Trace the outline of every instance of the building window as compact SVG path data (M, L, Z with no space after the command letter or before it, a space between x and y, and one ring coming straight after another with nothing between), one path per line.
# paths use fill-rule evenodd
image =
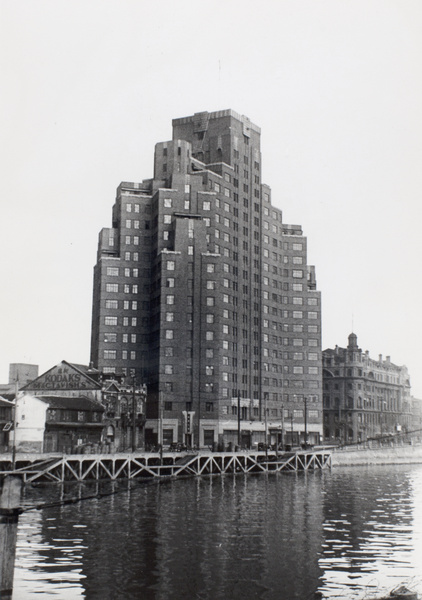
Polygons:
M293 278L303 278L303 271L301 270L293 270L292 273Z
M173 374L173 365L169 364L165 364L167 365L164 365L164 370L165 374Z
M172 199L170 198L165 198L164 201L164 206L165 208L169 208L172 207Z
M175 299L174 295L167 295L166 298L166 304L170 305L174 305L174 297Z
M293 311L293 318L302 318L303 316L303 312L301 311Z
M311 319L317 319L318 317L318 313L316 312L308 312L308 318Z
M214 273L215 271L215 264L211 263L207 264L207 272L210 273Z
M168 329L165 332L165 338L168 339L173 339L174 337L174 330Z
M104 334L104 342L113 343L113 342L117 342L117 334L115 333L108 332Z
M118 301L116 300L106 300L105 303L105 307L109 309L117 309L118 307Z
M175 270L175 262L173 261L167 261L167 270Z
M173 410L173 406L171 401L165 401L164 404L164 410L168 411L172 411Z
M174 313L172 312L167 312L166 315L166 321L169 322L173 322L174 320Z
M107 267L107 275L110 276L118 276L119 274L119 268L117 267Z
M105 316L105 325L108 325L113 326L117 325L117 317L107 316Z
M206 322L210 324L214 323L214 315L210 313L207 313L206 316Z
M293 369L293 373L296 374L303 374L303 367L301 366L294 366Z
M116 350L104 350L104 359L114 360L115 359L117 354Z
M209 306L214 306L215 304L215 298L213 297L209 297L209 295L206 299L206 305Z
M209 201L204 201L203 204L203 210L208 211L212 210L211 209L211 202Z
M206 340L209 341L213 340L214 338L214 332L212 331L206 331Z

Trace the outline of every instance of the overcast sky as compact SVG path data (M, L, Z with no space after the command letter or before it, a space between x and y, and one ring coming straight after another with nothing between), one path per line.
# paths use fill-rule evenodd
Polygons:
M139 181L152 176L154 143L171 139L171 120L198 112L230 108L247 116L262 129L263 181L272 187L273 204L282 209L285 223L301 224L308 239L309 262L316 265L317 281L323 297L323 348L346 344L353 325L360 346L376 359L380 353L409 368L414 395L422 398L421 217L422 155L422 3L418 0L284 1L219 0L215 2L120 0L1 0L0 5L1 82L0 107L1 162L0 307L0 382L7 382L9 362L39 363L41 373L63 360L89 363L93 267L100 228L111 226L111 211L119 181Z

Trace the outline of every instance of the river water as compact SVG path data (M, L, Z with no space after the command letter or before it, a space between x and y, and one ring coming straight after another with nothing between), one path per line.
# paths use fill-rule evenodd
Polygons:
M377 597L403 583L422 593L422 465L411 466L338 468L331 471L248 476L243 475L186 479L146 486L134 483L101 484L101 490L117 492L104 498L22 513L19 524L13 600L55 597L60 600L97 599L105 600L132 599L182 600L247 599L282 600L325 598L369 599ZM86 496L98 490L98 486L25 488L24 505L71 496Z

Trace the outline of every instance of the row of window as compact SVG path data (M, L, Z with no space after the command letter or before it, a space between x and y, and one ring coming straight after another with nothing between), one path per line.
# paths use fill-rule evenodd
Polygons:
M122 333L122 342L125 343L136 343L137 341L137 334L133 333L133 334ZM106 332L104 335L104 342L110 343L114 343L118 341L118 338L117 333L111 332Z
M319 371L319 367L313 367L295 366L291 368L286 364L283 369L286 373L296 374L301 375L303 374L318 375ZM222 372L222 380L228 382L237 382L238 374L236 373ZM284 387L287 383L283 380L272 379L272 385L275 387ZM242 375L242 383L248 383L247 375ZM263 385L270 385L268 378L263 378ZM258 384L259 380L258 376L254 376L254 384Z
M122 306L124 310L137 310L138 308L138 302L134 300L131 301L127 300L123 300L125 301L120 301L120 306ZM117 300L106 300L105 303L105 307L108 309L118 309L119 307L119 301Z
M125 277L131 277L135 278L139 277L139 269L137 268L124 268L123 273ZM113 277L119 276L120 272L118 267L107 267L107 268L106 272L108 276ZM113 289L109 288L111 289L106 291L118 291L118 289L117 288ZM116 286L119 284L111 284Z
M116 316L105 316L104 319L104 324L108 326L117 326L118 324L118 317ZM123 326L137 326L137 317L123 317L122 322Z
M140 229L140 221L138 220L125 219L125 227L128 229L134 228L135 229Z
M130 360L135 360L136 358L136 351L131 351L129 352L125 350L121 351L121 357L124 361L130 358ZM117 350L104 350L104 359L109 360L116 360L117 358Z
M126 294L128 293L137 294L139 290L138 285L139 284L123 284L122 291ZM119 290L119 284L115 283L107 283L106 286L106 292L113 293L117 293Z
M283 417L286 419L297 418L304 419L304 410L298 409L289 410L287 409L267 408L267 416L272 417ZM252 416L250 413L250 407L240 407L242 419L249 419L251 416L258 417L259 413L258 407L252 407ZM222 413L226 415L230 414L235 415L239 414L237 405L222 406ZM314 409L307 411L307 416L310 420L319 418L319 411ZM275 398L273 398L274 401L278 401L278 395L274 394Z
M139 204L135 204L127 203L126 206L126 212L130 213L133 209L133 212L138 213L140 212L140 206Z
M263 336L262 341L266 343L281 344L288 345L290 342L289 338L284 338L276 336L270 336L264 333ZM174 339L174 330L170 329L165 329L165 339ZM208 330L205 333L205 339L211 341L215 339L214 335L214 331ZM248 330L242 328L242 335L244 339L248 339ZM229 349L229 343L227 340L223 340L222 342L223 346L223 349ZM106 317L106 324L112 324L107 321L111 319L116 319L115 325L117 325L117 317ZM264 356L268 356L269 349L264 347L262 350ZM258 338L258 332L252 332L253 337L257 342ZM255 355L259 355L259 350L257 346ZM316 331L312 329L312 333L316 333ZM237 335L237 329L236 331L236 337Z

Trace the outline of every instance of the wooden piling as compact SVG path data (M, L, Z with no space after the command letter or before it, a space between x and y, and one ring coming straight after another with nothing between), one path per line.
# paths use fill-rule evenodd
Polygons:
M9 600L12 596L13 581L17 536L18 517L21 511L20 504L21 500L22 482L22 478L14 475L9 475L5 477L1 491L0 502L0 596L1 600Z

